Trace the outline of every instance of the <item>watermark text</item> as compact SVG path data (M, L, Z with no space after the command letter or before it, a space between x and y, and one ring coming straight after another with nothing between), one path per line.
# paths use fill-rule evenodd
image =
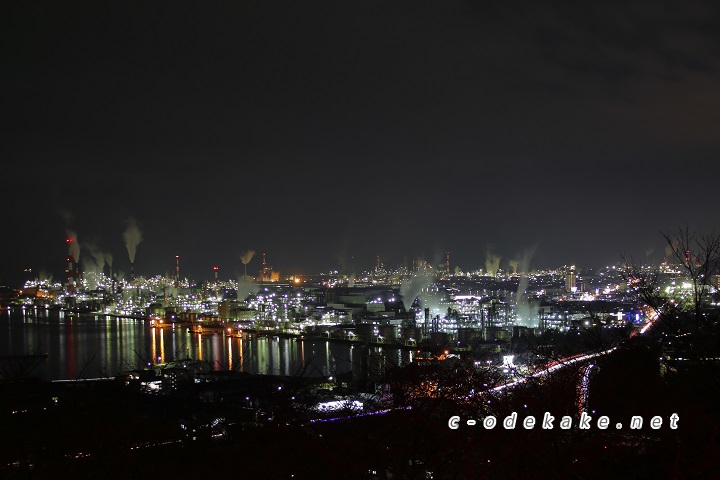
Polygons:
M448 421L448 427L453 430L458 428L463 424L470 427L479 426L487 430L498 428L510 429L521 428L531 430L537 427L546 430L557 428L565 430L569 430L575 426L579 429L586 430L594 427L601 430L606 430L613 427L618 431L626 425L631 429L640 429L647 424L651 429L658 430L665 425L673 430L678 428L679 416L675 413L665 418L659 415L651 417L646 424L644 416L632 416L627 424L618 421L613 425L608 416L600 416L595 418L584 412L577 419L570 416L564 416L557 418L546 411L540 420L530 414L519 421L517 411L500 420L494 416L487 416L481 419L475 419L469 418L464 420L459 416L452 416Z

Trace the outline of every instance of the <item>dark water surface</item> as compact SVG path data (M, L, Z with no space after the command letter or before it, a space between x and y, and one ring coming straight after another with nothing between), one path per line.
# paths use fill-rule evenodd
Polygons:
M390 366L407 363L412 353L395 348L362 347L325 340L303 340L296 338L267 337L247 334L240 337L227 336L223 333L195 334L182 327L157 329L151 328L149 320L101 315L66 315L61 311L6 309L0 311L0 357L40 354L47 354L47 358L37 360L32 366L32 375L51 380L104 377L154 364L189 358L202 361L214 370L233 370L255 374L296 375L304 371L306 375L334 375L352 371L367 363L367 355L375 356L382 365ZM5 375L24 366L5 358L3 367Z

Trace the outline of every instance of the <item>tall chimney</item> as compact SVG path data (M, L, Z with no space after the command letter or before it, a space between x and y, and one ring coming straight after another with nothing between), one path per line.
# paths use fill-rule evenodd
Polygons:
M179 287L179 278L180 274L179 259L179 255L177 255L175 256L176 260L175 279L175 281L176 287Z
M68 284L68 293L73 293L74 290L75 276L74 260L72 254L72 238L67 238L66 242L68 246L67 266Z
M82 280L81 275L79 269L79 262L75 262L74 260L74 266L75 272L74 276L76 281L76 283L78 283Z
M74 284L74 275L73 260L71 256L68 256L67 259L68 267L67 265L67 270L68 292L71 293L73 292Z
M428 327L430 311L428 307L424 308L424 315L423 334L423 338L427 337L428 333Z
M262 281L266 281L267 279L267 271L266 260L266 256L265 252L263 252L262 271Z

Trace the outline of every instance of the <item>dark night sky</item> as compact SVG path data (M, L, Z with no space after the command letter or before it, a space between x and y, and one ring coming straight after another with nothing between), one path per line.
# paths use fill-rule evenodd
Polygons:
M484 267L488 245L502 258L501 267L525 250L534 248L531 269L574 263L581 267L620 262L620 251L640 259L662 260L662 233L686 224L705 233L717 229L720 137L720 9L715 2L614 2L346 1L243 1L235 2L11 2L0 19L1 51L4 236L0 284L17 285L26 266L63 278L66 228L77 232L82 260L89 243L113 254L115 270L130 270L122 238L127 218L136 218L143 235L134 266L140 275L171 273L178 253L184 275L209 280L216 263L224 279L243 272L239 256L247 248L258 251L247 272L257 272L262 250L280 273L313 273L335 269L351 273L372 267L378 254L390 267L420 257L432 262L451 250L451 263L466 269Z

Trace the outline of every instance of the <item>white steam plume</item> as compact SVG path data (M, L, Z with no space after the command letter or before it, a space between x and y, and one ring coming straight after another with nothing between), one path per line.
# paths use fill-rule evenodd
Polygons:
M492 252L492 246L488 246L486 253L486 261L485 263L486 271L489 275L494 276L496 275L499 269L500 260L502 256L496 255Z
M250 296L256 295L259 291L259 285L253 282L248 281L243 278L238 278L237 295L237 301L243 301Z
M251 260L256 252L253 250L246 250L246 251L242 253L240 257L241 261L244 265L247 265Z
M516 324L530 327L537 326L534 321L537 317L537 306L530 301L526 294L529 282L528 277L530 261L536 251L537 245L535 245L522 252L520 256L519 267L521 276L515 297L516 305Z
M142 239L142 234L137 226L136 222L132 217L128 221L128 225L123 234L123 238L128 252L130 262L134 263L137 247L141 243Z
M105 265L105 255L95 244L91 243L84 243L83 246L89 253L92 259L85 262L86 268L90 271L102 272Z
M38 280L43 281L47 281L48 283L52 283L52 274L48 273L45 269L40 269L38 273Z
M419 296L423 289L432 284L433 280L433 276L426 273L419 273L404 281L401 285L400 293L405 310L409 311L416 298Z

